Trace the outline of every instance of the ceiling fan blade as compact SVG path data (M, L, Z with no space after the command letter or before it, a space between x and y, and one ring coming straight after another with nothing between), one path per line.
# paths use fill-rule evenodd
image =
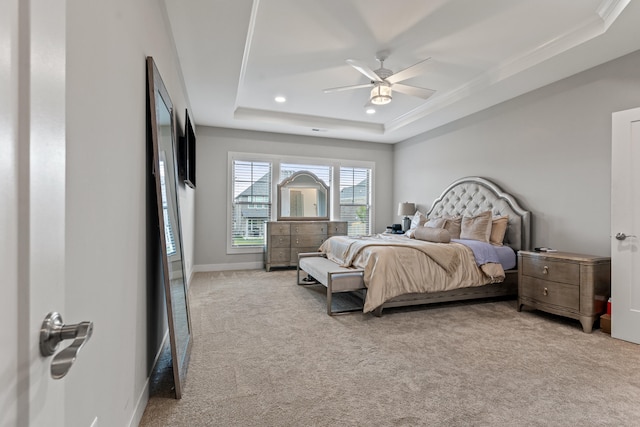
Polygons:
M434 90L406 85L404 84L395 84L392 86L392 90L408 95L425 99L427 99L436 92Z
M326 93L336 92L350 90L364 88L372 87L375 86L371 83L367 83L369 84L355 85L347 86L324 89L323 92Z
M427 58L407 68L396 73L385 79L388 82L392 84L415 77L421 74L428 64L428 61L432 58Z
M370 68L365 64L357 60L347 59L346 62L368 78L372 81L378 82L382 82L382 79Z

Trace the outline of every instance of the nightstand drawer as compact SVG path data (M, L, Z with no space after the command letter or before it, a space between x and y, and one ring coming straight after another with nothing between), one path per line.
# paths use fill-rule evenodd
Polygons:
M523 275L556 282L578 285L580 278L580 268L579 264L557 261L541 258L535 258L523 257L521 266Z
M579 311L580 307L579 305L580 299L579 290L579 286L561 283L551 282L534 278L529 276L523 276L520 290L521 296L532 299L538 302L558 306L569 309Z

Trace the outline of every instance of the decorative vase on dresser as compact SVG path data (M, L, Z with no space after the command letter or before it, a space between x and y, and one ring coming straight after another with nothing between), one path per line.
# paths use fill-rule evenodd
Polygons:
M585 333L590 333L595 322L606 309L606 303L611 293L611 258L563 252L540 252L518 251L518 312L525 305L554 314L579 320Z
M328 237L347 234L347 221L272 221L266 223L265 244L264 258L266 271L270 271L274 267L296 267L298 260L298 253L307 252L315 252Z

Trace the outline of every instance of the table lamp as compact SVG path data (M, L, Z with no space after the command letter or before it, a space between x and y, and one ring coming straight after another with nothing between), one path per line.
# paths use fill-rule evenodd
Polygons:
M404 202L400 202L398 208L398 215L404 216L403 221L403 231L407 231L410 227L411 223L411 218L408 216L414 214L416 210L414 203Z

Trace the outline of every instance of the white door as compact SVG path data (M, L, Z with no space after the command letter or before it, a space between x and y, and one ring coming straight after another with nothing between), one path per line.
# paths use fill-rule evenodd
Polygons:
M612 337L640 344L640 240L636 236L640 235L640 225L638 219L640 212L640 108L613 113L612 119L612 181L611 204L611 244L612 266Z
M2 385L0 389L0 426L64 426L65 390L70 384L64 380L53 380L49 372L51 359L41 357L39 350L39 329L48 311L59 311L64 317L65 287L64 283L65 197L65 25L66 4L65 0L1 0L0 5L0 152L0 261L2 299L0 303L1 340L0 361Z

